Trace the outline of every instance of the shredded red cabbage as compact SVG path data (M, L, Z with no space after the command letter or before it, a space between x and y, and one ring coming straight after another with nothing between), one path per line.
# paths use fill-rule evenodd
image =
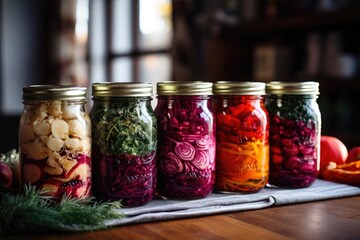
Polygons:
M315 123L313 120L303 121L297 121L281 118L275 115L271 120L271 128L270 151L271 158L270 169L269 184L278 186L298 188L299 187L308 187L316 179L318 172L317 162L318 160L318 131Z
M93 157L98 160L92 163L93 171L93 181L97 183L93 188L94 195L99 196L104 200L121 200L123 206L138 206L143 205L152 200L155 193L156 183L156 168L155 151L152 152L144 156L133 155L129 154L107 155L101 154L98 149L93 149Z

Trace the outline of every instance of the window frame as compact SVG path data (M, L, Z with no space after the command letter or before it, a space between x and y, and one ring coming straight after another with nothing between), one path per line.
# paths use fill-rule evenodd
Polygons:
M171 46L164 48L155 48L150 50L146 49L140 49L139 44L139 22L140 0L130 0L131 10L131 20L130 18L131 26L131 36L132 48L130 51L120 52L116 52L112 50L113 42L112 43L113 35L113 23L114 19L113 14L114 0L104 0L105 36L105 54L105 75L107 81L112 82L114 81L112 74L113 70L113 62L118 59L123 58L133 59L133 63L131 66L132 81L139 82L140 78L139 74L140 70L139 58L147 55L166 54L170 56L171 50Z

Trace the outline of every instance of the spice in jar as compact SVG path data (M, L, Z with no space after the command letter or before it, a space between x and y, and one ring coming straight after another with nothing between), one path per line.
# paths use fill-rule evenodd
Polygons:
M268 96L266 100L266 107L268 111L270 120L270 163L269 186L297 188L310 186L315 180L318 174L319 168L320 145L321 117L319 107L316 101L319 91L319 83L309 81L307 82L272 82L268 83L266 89Z
M19 149L21 168L22 184L32 184L45 191L44 194L53 196L55 200L59 200L64 195L76 198L84 198L90 196L91 184L91 122L84 106L86 98L86 88L73 86L32 85L23 88L24 111L21 116L19 131Z
M214 95L214 110L216 117L217 128L216 129L216 177L215 190L223 192L232 192L251 193L260 191L267 184L269 169L269 143L268 139L269 131L269 122L267 112L264 105L265 83L257 82L229 82L222 81L214 83L213 91Z

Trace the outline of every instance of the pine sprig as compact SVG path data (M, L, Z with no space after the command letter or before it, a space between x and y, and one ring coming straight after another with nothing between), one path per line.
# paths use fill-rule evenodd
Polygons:
M125 216L119 211L121 204L119 201L109 202L96 202L94 198L81 199L77 199L64 196L59 203L54 202L50 196L43 196L45 192L37 189L33 186L25 185L23 193L0 193L0 234L5 233L35 233L56 231L56 232L79 231L91 231L109 228L105 224L105 220L112 219L119 219Z

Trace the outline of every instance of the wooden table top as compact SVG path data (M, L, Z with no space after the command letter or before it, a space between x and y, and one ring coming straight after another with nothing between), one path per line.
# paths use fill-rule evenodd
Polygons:
M275 240L286 239L300 239L302 240L313 239L319 240L324 239L328 240L335 239L347 239L351 240L360 239L360 196L351 197L306 203L287 205L267 208L259 210L255 210L201 217L130 225L117 227L108 230L100 231L65 234L54 234L23 236L0 236L0 239L7 239L66 240L84 239L88 240L135 239L175 239L183 240L194 239L199 240L204 239L208 240L213 239L249 239L253 240L260 239Z

